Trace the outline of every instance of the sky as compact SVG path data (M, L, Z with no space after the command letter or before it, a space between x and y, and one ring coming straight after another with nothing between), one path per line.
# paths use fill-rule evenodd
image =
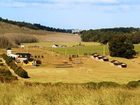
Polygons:
M7 18L11 20L22 21L24 21L34 23L40 23L40 24L48 26L57 28L74 29L96 29L103 28L124 27L140 27L140 0L0 0L0 17Z

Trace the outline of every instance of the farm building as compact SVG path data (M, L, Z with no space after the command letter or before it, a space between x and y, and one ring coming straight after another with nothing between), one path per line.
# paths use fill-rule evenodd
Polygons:
M31 58L31 54L29 53L16 53L16 55L17 55L19 60L22 62L26 60L29 60Z
M18 56L19 55L12 54L12 49L11 48L7 48L7 56L14 58L17 58Z

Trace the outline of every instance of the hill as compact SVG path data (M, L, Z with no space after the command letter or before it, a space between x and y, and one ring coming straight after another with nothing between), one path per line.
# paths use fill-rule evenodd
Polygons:
M43 30L55 32L59 32L68 33L72 33L72 30L70 29L63 29L50 27L46 26L36 23L30 23L26 22L22 21L24 22L19 21L15 21L6 19L4 19L0 17L0 22L4 22L9 24L16 25L20 27L24 27L29 28L35 30Z
M49 31L38 29L34 29L27 27L20 27L19 25L15 24L7 23L9 22L0 21L0 47L3 48L14 46L15 46L19 43L29 43L41 41L50 42L80 42L81 40L80 36L71 34L69 33L59 32L55 32Z

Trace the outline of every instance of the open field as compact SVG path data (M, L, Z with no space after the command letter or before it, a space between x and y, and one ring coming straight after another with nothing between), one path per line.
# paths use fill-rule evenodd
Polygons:
M92 81L98 82L101 81L112 81L120 83L126 83L129 81L135 80L139 80L140 78L140 59L139 54L138 54L137 58L129 60L128 59L118 58L112 58L108 56L108 48L107 46L96 43L88 42L90 43L81 42L81 46L77 46L80 44L78 40L74 42L72 42L72 38L70 41L66 40L65 41L69 41L67 42L59 42L59 38L56 42L51 42L52 40L56 40L52 38L56 36L57 36L64 40L65 36L61 34L51 32L49 36L47 33L46 37L44 34L38 36L41 42L37 43L33 43L25 44L25 48L23 49L17 48L13 49L13 53L20 52L27 52L31 53L33 56L41 56L45 57L43 59L39 58L42 61L42 65L39 67L25 66L24 64L25 71L26 69L28 73L31 78L26 81L37 82L44 82L42 83L49 82L55 82L76 83L80 83ZM109 60L115 59L125 63L128 64L128 68L124 69L113 66L108 62L102 62L91 59L90 56L84 56L85 53L90 54L94 53L96 52L102 55L106 55L111 59ZM73 55L71 54L80 55L80 57L72 60L75 62L81 62L81 64L75 64L69 61L68 56L69 55ZM63 65L66 60L72 67L66 68L68 67L62 68L64 67L57 68L56 65ZM50 47L54 44L63 45L64 45L68 46L65 48L52 48ZM136 45L135 46L135 50L139 53L140 53L140 45L138 44ZM5 51L6 50L2 49L1 48L0 53L4 53ZM48 35L50 38L46 39ZM57 34L55 35L53 37L53 34ZM61 35L64 37L59 36Z
M27 48L29 46L38 46L48 48L46 49L63 55L71 55L73 54L84 55L85 53L90 54L95 53L95 52L103 55L106 54L104 55L109 55L108 45L107 47L107 45L103 45L99 43L93 42L81 42L82 46L78 46L79 44L79 42L40 42L38 43L26 44ZM65 48L51 48L53 44L64 45L68 46ZM139 56L140 52L140 44L133 45L135 46L135 49Z
M29 79L25 81L38 82L43 82L41 83L51 82L56 83L54 82L74 83L82 83L94 81L94 82L107 81L112 81L117 82L123 84L123 83L127 83L128 81L139 80L140 78L140 57L138 56L137 58L133 59L113 58L108 56L110 60L116 59L117 60L125 63L128 64L128 68L121 68L111 65L111 63L107 62L103 62L93 59L89 56L85 56L81 55L80 56L79 58L75 58L74 57L73 62L69 61L68 56L63 53L59 53L53 52L55 49L52 49L49 47L55 43L47 42L41 42L43 43L26 44L27 48L23 49L17 48L19 49L13 49L13 52L28 52L32 54L34 56L42 56L43 54L43 58L37 58L42 61L42 65L38 67L36 67L28 66L24 65L25 70L29 73L30 79ZM89 50L84 50L88 53L91 52L93 53L99 51L100 55L102 52L103 46L97 43L84 43ZM57 66L63 65L65 66L64 62L68 62L72 67L60 67L58 68ZM66 44L67 46L71 46L79 43L59 43L62 44ZM40 46L37 48L32 48L32 46ZM77 53L78 52L72 49L73 53L74 51L76 55ZM135 45L137 46L137 52L139 49L139 45ZM80 64L72 63L74 62L80 62ZM94 50L92 48L93 46ZM57 51L58 49L56 48Z

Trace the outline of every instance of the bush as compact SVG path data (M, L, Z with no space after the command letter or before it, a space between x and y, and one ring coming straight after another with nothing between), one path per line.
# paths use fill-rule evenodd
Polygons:
M23 78L29 78L28 74L22 67L18 67L13 60L13 59L4 54L2 56L5 60L8 66L10 66L11 70L12 68L14 72L19 76Z
M3 36L1 36L0 39L0 48L4 48L13 47L14 46L11 41L7 38Z
M2 82L8 82L12 81L17 80L17 77L12 75L12 74L9 69L4 66L0 67L0 82L4 83Z
M107 82L103 81L103 82L98 83L98 88L102 88L102 87L107 88L114 87L112 88L116 87L119 87L120 85L120 84L113 82Z
M97 86L98 84L94 82L87 82L89 83L83 84L87 87L85 88L92 89L97 89Z
M14 71L16 74L23 78L29 78L28 73L21 67L17 67Z
M36 60L36 64L38 65L42 64L41 60Z
M133 81L129 82L126 86L129 88L135 88L140 87L140 80L138 81Z
M134 46L131 40L130 40L124 35L120 36L116 36L109 42L109 46L110 56L117 57L129 58L133 58L134 55L136 55L136 53L134 49Z

